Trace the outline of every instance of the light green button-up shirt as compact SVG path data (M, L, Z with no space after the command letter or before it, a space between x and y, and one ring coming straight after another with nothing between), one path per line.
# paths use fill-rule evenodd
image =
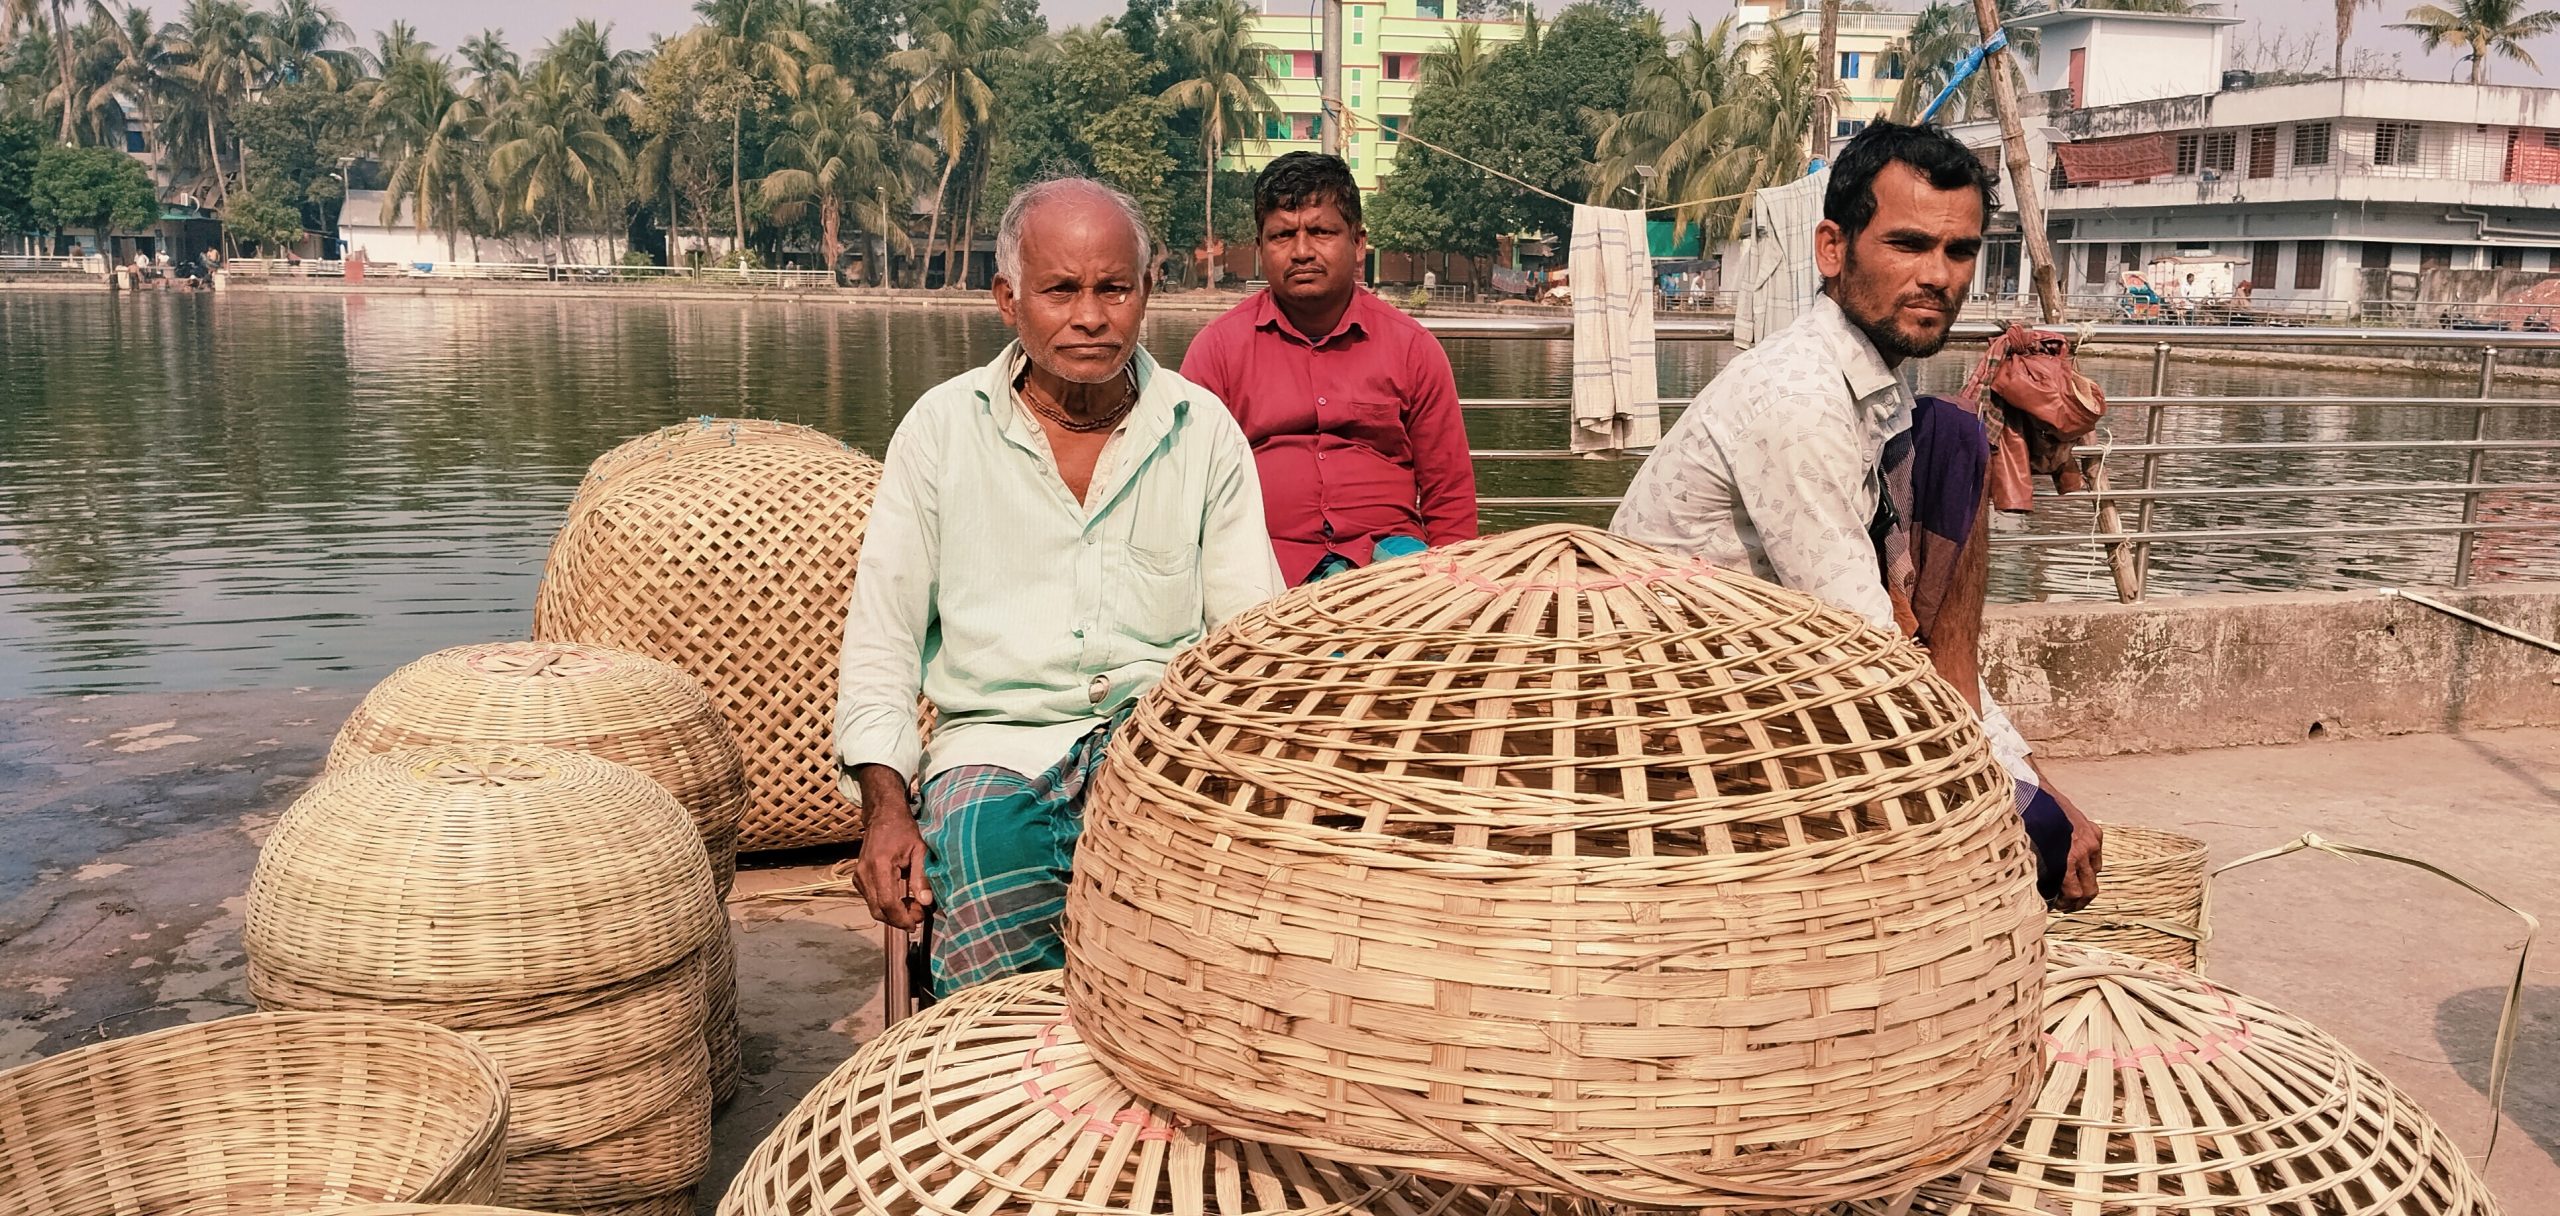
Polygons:
M869 518L848 615L835 743L843 765L884 764L910 779L965 765L990 764L1034 776L1054 765L1080 738L1153 685L1171 656L1217 622L1281 591L1249 444L1222 402L1139 351L1134 358L1140 399L1106 446L1084 503L1068 492L1043 433L1016 400L1011 382L1022 355L1011 345L995 361L928 390L901 421L888 450L885 474ZM920 690L940 714L929 748L919 743L915 708Z

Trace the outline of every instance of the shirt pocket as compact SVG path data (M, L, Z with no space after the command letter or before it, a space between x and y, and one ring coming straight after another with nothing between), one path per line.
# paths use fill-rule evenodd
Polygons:
M1356 399L1349 402L1337 432L1343 437L1370 448L1393 460L1404 460L1410 448L1400 402L1392 400Z
M1129 640L1151 649L1173 649L1198 639L1204 613L1200 545L1195 541L1148 538L1153 544L1132 543L1126 550L1116 615L1119 632Z

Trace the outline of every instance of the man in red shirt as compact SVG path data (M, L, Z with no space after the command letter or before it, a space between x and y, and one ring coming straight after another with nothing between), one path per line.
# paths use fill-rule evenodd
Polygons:
M1300 151L1279 157L1260 173L1254 194L1261 264L1269 285L1214 321L1193 340L1180 374L1220 396L1241 426L1255 451L1269 530L1282 575L1292 586L1382 558L1473 538L1479 529L1473 468L1451 367L1437 340L1416 321L1361 287L1359 279L1367 251L1357 186L1343 160Z

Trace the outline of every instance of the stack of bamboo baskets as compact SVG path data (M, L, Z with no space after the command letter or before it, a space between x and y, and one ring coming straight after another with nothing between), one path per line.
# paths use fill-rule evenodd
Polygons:
M703 1038L706 974L724 919L707 855L692 818L660 785L630 768L583 753L521 744L446 744L356 759L326 773L275 825L252 879L244 934L253 995L268 1009L367 1010L423 1020L461 1031L496 1059L509 1085L511 1108L501 1202L560 1212L681 1213L708 1162L712 1093Z
M673 664L605 647L572 643L496 642L450 648L404 666L378 684L351 715L332 745L328 766L334 770L367 756L443 743L526 743L580 751L631 767L664 787L690 814L713 867L717 892L725 899L733 879L739 817L747 797L742 757L715 705L697 682ZM740 1061L733 940L725 918L706 949L706 1039L716 1103L728 1101L739 1081Z
M665 659L698 677L718 704L745 756L750 796L741 818L739 846L750 851L849 842L860 837L859 811L839 789L831 749L842 635L858 554L881 466L856 450L811 428L756 420L706 418L629 441L595 460L551 549L535 605L534 638L606 645Z

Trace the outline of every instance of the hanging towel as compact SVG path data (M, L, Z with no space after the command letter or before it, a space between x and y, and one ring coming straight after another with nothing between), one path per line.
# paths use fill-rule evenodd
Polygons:
M1574 326L1571 449L1577 453L1652 446L1660 437L1658 374L1655 358L1654 295L1646 216L1643 212L1576 205L1569 262Z
M1814 235L1821 218L1829 171L1826 167L1790 183L1757 191L1753 199L1744 271L1738 290L1735 324L1735 345L1743 348L1786 327L1810 307L1821 285L1814 259Z

